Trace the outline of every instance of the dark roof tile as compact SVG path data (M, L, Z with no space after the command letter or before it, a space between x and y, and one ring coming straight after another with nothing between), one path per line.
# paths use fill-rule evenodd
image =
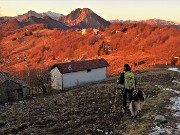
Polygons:
M49 69L51 70L56 67L57 67L62 74L67 73L75 72L79 71L83 71L89 69L94 69L101 68L109 66L108 62L103 58L99 59L88 60L82 61L77 61L65 63L56 64Z
M28 84L25 83L25 82L18 78L5 72L1 71L0 72L0 85L7 81L12 81L19 84L24 87L29 87Z

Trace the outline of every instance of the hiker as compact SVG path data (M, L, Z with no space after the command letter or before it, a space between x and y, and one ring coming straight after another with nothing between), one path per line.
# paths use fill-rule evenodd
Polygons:
M124 70L121 74L120 72L120 77L117 81L118 84L122 84L123 86L122 95L123 93L123 106L122 111L125 112L127 108L127 95L129 99L129 103L130 103L132 99L132 95L135 88L135 78L133 72L132 73L131 68L128 64L124 64Z

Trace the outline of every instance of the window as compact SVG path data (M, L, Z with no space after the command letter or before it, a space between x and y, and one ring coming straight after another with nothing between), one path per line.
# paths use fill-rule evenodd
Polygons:
M87 72L91 72L91 69L87 69Z

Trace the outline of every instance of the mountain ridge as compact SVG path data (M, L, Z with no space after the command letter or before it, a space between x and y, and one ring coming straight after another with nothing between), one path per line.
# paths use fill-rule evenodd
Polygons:
M161 19L153 18L155 19L142 20L138 21L132 20L118 20L120 19L113 20L109 20L109 22L105 20L92 11L91 9L87 8L77 8L67 15L62 15L64 14L57 13L50 11L45 12L41 13L38 13L32 10L30 10L26 13L12 17L6 16L0 17L0 24L7 22L13 19L16 19L21 22L22 21L27 18L31 16L35 16L37 18L42 18L42 19L47 16L51 17L54 20L63 22L64 25L68 25L70 29L71 28L87 28L94 27L98 28L101 25L105 27L107 27L111 24L109 23L145 23L156 26L159 25L177 27L175 28L180 28L180 22L170 21L165 20Z
M132 20L118 20L120 19L110 20L110 22L114 24L119 23L125 23L123 24L130 23L145 23L155 26L162 26L160 25L165 26L172 26L178 28L180 28L180 22L170 21L165 20L161 19L153 18L154 19L142 20L138 21Z
M6 34L11 32L16 28L19 29L16 27L13 29L8 30L6 27L10 27L5 25L12 21L10 20L16 19L18 20L22 27L33 24L37 24L42 23L46 25L51 29L56 28L60 29L65 30L73 28L97 28L101 26L103 27L107 27L111 24L96 14L91 10L87 8L81 9L79 8L77 9L66 16L61 15L63 14L58 14L48 11L50 12L45 12L42 14L40 14L36 12L31 10L26 13L19 15L15 17L10 18L6 17L5 18L1 17L0 20L0 29L4 29L7 30L3 35L7 35ZM59 17L59 15L61 19L52 19L55 17ZM54 17L53 18L48 15L49 14L54 15ZM67 22L68 19L68 22L73 22L69 25ZM12 27L14 26L11 26Z

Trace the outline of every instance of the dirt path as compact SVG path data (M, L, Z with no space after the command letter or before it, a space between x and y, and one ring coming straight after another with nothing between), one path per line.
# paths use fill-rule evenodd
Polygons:
M171 88L175 90L179 90L179 85L172 83L172 79L177 76L173 71L169 71L165 69L152 69L150 70L144 70L135 72L138 82L138 87L144 91L147 97L146 103L142 111L143 115L141 119L138 119L136 123L132 122L132 120L129 113L123 115L121 112L122 97L120 88L118 88L118 92L116 106L116 110L114 113L114 102L116 87L115 81L116 83L117 76L109 77L106 81L92 85L88 85L73 89L60 93L53 93L20 103L15 103L11 105L0 106L0 133L10 134L27 135L54 135L52 134L61 135L75 135L92 134L103 135L107 134L120 135L145 135L149 134L153 132L153 122L154 116L158 114L162 114L167 115L168 124L179 122L169 114L168 115L169 109L165 108L169 103L169 98L177 95L170 91L166 91L159 88L156 85L162 86L166 88Z

